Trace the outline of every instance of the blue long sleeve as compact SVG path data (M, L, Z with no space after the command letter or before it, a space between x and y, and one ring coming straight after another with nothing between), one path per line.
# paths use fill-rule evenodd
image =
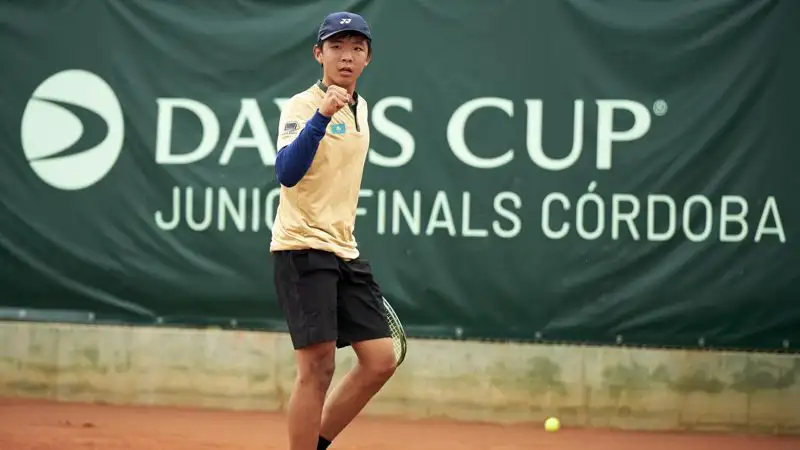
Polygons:
M289 187L296 185L305 175L312 163L320 142L325 134L327 126L331 119L322 115L318 110L305 125L293 142L286 146L278 152L275 166L276 176L280 184Z

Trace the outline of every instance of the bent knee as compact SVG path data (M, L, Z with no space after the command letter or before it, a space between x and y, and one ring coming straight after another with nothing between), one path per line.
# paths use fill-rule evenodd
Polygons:
M299 350L297 352L298 371L297 375L298 381L302 384L317 384L321 389L326 390L330 384L335 370L335 345L326 343L317 345Z
M391 358L385 362L377 365L370 369L371 373L376 379L384 381L392 377L396 370L397 366L395 358L393 354L392 354Z
M359 362L363 370L367 372L370 378L382 383L387 380L395 373L397 366L395 356L393 351L389 351L373 355L368 359Z

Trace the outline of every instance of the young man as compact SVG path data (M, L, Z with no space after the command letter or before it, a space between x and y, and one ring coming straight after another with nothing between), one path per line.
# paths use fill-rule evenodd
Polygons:
M276 174L281 185L279 204L270 248L274 256L276 292L287 322L296 357L297 375L288 410L289 447L293 450L324 449L355 417L393 374L396 366L390 334L385 318L381 293L367 262L360 259L353 233L362 175L369 146L368 110L366 101L356 93L356 82L371 58L371 32L365 20L357 14L342 12L328 15L321 24L313 54L323 71L322 80L289 99L280 117ZM325 399L334 370L335 349L350 345L354 349L359 363Z

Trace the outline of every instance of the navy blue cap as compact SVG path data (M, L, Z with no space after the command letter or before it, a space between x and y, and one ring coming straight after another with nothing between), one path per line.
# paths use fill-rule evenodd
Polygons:
M318 35L318 42L326 40L335 34L346 31L356 32L364 35L367 39L372 40L371 32L369 26L363 17L357 14L348 12L336 12L326 16L319 28Z

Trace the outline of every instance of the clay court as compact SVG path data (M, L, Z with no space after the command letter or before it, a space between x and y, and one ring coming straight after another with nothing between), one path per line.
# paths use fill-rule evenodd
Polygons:
M181 409L56 403L0 399L0 450L76 450L80 449L127 450L266 450L287 448L283 418L278 414ZM331 449L342 450L480 450L515 450L519 449L556 450L754 450L795 450L800 448L800 438L756 436L695 435L577 430L565 430L548 434L535 425L506 426L435 421L407 421L371 418L360 418L337 441Z

